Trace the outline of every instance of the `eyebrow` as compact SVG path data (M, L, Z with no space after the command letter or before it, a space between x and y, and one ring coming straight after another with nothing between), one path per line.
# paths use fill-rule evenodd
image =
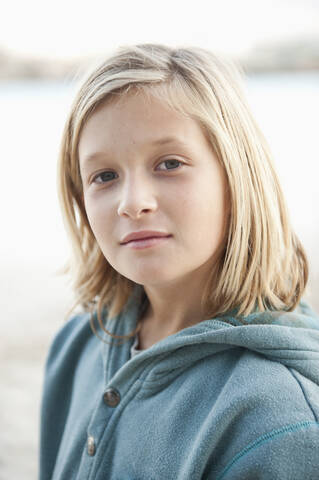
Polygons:
M150 146L167 145L165 144L176 143L186 147L186 143L179 139L179 138L172 136L167 136L169 137L164 137L156 139L149 143ZM85 156L83 160L83 163L91 162L92 161L100 159L98 158L106 157L106 154L102 152L95 152Z
M171 137L166 137L157 139L152 142L151 141L151 145L160 145L169 143L173 143L174 142L184 144L180 139L176 137L170 136Z

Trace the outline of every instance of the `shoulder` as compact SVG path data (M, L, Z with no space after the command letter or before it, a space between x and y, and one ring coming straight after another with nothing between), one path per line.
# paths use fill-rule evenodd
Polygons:
M218 424L223 433L221 447L216 458L212 458L210 464L211 471L206 478L223 479L253 479L258 478L268 480L275 478L285 479L298 478L313 479L319 467L318 449L319 445L319 386L292 368L252 351L243 348L227 352L232 361L229 370L224 372L225 376L222 387L219 391L218 402L214 404L214 417L218 416ZM222 467L217 474L214 464ZM216 408L219 403L220 409Z
M266 423L273 422L275 426L283 424L306 420L318 420L319 412L319 385L315 383L292 367L247 349L243 349L233 366L227 386L229 393L233 392L232 399L236 402L240 401L244 408L246 416L252 410L252 420L258 411L258 424Z
M62 359L71 361L71 357L75 357L79 356L85 345L92 336L92 330L90 324L90 312L82 312L70 317L64 325L57 331L52 340L47 354L46 363L46 370L53 368L57 368Z
M61 391L63 394L64 400L67 404L67 398L71 398L77 380L81 386L81 382L88 370L93 371L97 369L100 371L102 367L102 356L100 339L93 332L90 323L90 312L84 312L72 316L55 335L50 345L45 363L42 394L42 400L43 408L48 409L48 405L52 405L54 411L54 405L62 403Z

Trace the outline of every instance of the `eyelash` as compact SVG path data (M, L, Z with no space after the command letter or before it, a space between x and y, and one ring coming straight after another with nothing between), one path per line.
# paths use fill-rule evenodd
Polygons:
M103 171L96 175L92 178L92 183L95 183L96 179L98 179L102 174L109 173L114 173L116 172L108 171ZM160 165L163 163L174 161L180 163L178 164L184 165L184 163L179 160L172 158L173 159L168 159L161 162L158 164ZM112 178L111 180L104 182L98 182L96 183L100 184L108 183L113 180ZM174 168L173 169L161 170L163 171L176 170L179 168Z

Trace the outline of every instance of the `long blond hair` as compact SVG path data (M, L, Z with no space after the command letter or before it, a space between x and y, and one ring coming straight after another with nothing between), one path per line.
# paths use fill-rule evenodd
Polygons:
M201 126L226 174L230 206L230 215L223 241L217 253L215 267L212 271L202 296L202 305L207 318L212 318L235 308L239 315L246 316L256 308L263 312L268 309L291 311L297 306L308 282L308 264L305 252L291 225L285 201L273 164L269 147L249 108L243 86L241 68L230 59L199 47L186 47L174 48L160 44L140 44L121 47L104 59L87 74L75 98L66 122L61 143L58 166L58 191L64 222L70 238L72 247L72 256L62 272L71 274L76 300L69 313L78 305L89 311L97 310L97 317L102 329L114 336L103 327L102 310L106 307L108 319L122 312L136 284L115 271L105 258L98 245L89 224L82 198L82 183L79 169L78 146L82 128L98 106L107 100L125 95L133 89L154 95L177 111L196 120ZM126 337L131 337L139 327Z

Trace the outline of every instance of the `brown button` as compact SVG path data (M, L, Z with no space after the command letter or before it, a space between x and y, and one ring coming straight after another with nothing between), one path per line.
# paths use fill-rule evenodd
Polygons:
M90 436L88 436L87 443L87 449L88 453L90 456L94 456L95 454L96 448L95 444L94 437Z
M115 389L114 388L110 388L106 390L103 396L104 403L111 407L115 407L119 404L120 400L120 396L119 392Z

